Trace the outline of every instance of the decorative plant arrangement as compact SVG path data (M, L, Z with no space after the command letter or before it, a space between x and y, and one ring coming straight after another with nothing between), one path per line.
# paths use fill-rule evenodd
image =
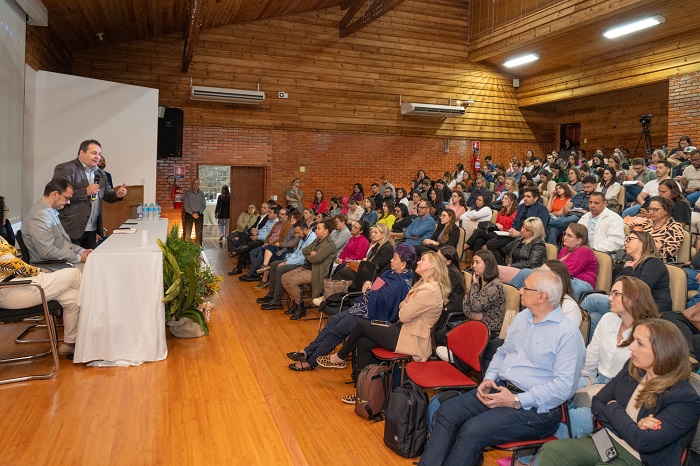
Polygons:
M222 277L212 273L210 266L201 259L199 245L180 238L178 234L179 226L174 224L164 244L160 239L157 242L163 253L164 298L166 317L166 322L175 336L186 337L195 337L204 335L209 333L208 324L212 304L204 301L204 297L218 291Z

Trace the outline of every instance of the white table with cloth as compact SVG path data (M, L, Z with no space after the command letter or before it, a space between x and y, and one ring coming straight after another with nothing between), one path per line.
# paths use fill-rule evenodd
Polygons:
M162 219L157 221L143 221L129 220L122 226L137 229L135 234L113 234L90 254L85 264L79 296L80 313L74 358L74 363L96 362L95 365L138 365L144 362L164 360L167 356L166 331L163 282L163 255L156 242L157 237L165 242L168 231L168 219ZM148 233L148 246L141 246L142 233L145 229Z
M205 210L204 215L204 225L210 226L213 225L218 225L218 220L215 215L216 205L216 201L207 201Z

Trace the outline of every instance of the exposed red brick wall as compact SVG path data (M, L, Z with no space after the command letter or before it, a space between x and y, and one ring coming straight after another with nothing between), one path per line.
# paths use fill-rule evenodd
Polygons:
M696 148L700 143L700 71L695 73L673 76L669 80L669 106L668 129L668 141L669 149L677 148L679 139L684 135L688 135Z
M394 186L408 188L418 169L424 170L434 180L446 171L454 171L457 162L471 167L472 141L465 139L449 139L449 152L445 154L445 138L438 138L342 133L327 133L299 131L242 129L219 127L185 126L183 133L183 155L181 159L172 158L158 161L157 200L163 207L163 216L179 222L180 211L173 211L170 197L174 165L185 165L187 178L180 183L184 187L189 186L192 177L196 176L198 165L265 165L269 167L267 196L277 195L282 198L293 177L301 178L305 205L309 204L316 189L322 189L327 197L350 194L354 183L360 182L368 193L372 182L378 182L382 174L388 174ZM531 143L518 143L481 141L481 156L491 155L496 162L506 163L513 156L523 157L529 148L538 153L544 153L545 148ZM305 166L305 172L299 172L300 166Z

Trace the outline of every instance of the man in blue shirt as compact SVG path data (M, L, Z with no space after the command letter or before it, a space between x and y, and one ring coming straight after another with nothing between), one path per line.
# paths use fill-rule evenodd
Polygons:
M302 250L316 239L315 233L311 231L308 225L303 221L297 223L294 228L295 232L300 239L296 249L287 257L285 261L275 261L270 264L269 275L269 289L267 294L263 297L256 300L257 302L262 304L261 309L268 310L283 309L281 298L284 291L281 278L283 274L299 267L304 263L305 259Z
M251 240L244 246L238 248L239 257L236 267L228 275L234 275L241 274L243 269L249 261L251 251L263 245L267 236L268 236L273 228L279 221L278 214L280 210L271 209L268 213L267 221L265 223L256 233L251 235Z
M526 308L518 314L508 331L504 344L499 348L478 388L443 402L433 419L433 431L419 464L423 466L454 465L470 466L478 464L486 447L503 443L548 437L556 431L561 419L561 405L573 396L585 355L585 345L579 329L564 315L559 304L562 294L562 281L550 270L536 269L526 280L520 291L521 301Z
M548 210L540 201L540 194L537 188L531 187L524 190L522 201L517 210L516 216L514 220L508 236L499 236L493 239L489 240L486 244L487 249L493 253L499 265L505 265L506 247L509 243L521 235L521 229L524 222L527 218L534 217L540 218L546 231L549 223L550 215Z
M587 176L582 180L583 190L572 197L565 205L563 209L564 215L550 219L549 230L547 234L546 242L552 244L556 245L557 237L565 231L569 224L578 222L589 210L588 202L591 194L595 191L597 182L595 176Z
M431 238L435 230L436 222L430 214L430 207L427 201L423 200L418 203L417 209L418 215L404 231L404 236L406 239L405 244L414 246L422 244L423 240Z

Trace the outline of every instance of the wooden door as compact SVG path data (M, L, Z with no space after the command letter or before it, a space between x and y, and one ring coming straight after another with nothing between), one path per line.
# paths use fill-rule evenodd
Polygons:
M231 169L231 192L230 231L236 230L236 222L240 213L246 211L248 204L252 202L258 209L262 202L267 200L265 196L265 167L255 166L233 166Z
M564 140L568 137L572 142L575 147L580 147L581 125L580 123L569 123L560 125L560 147L563 146Z

